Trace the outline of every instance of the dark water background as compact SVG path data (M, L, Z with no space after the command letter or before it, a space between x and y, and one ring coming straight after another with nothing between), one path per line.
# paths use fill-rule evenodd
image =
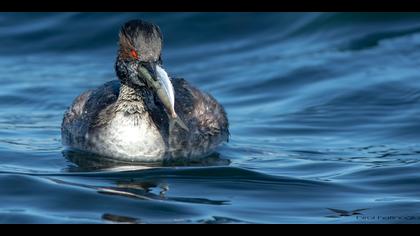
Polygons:
M161 14L43 13L0 13L0 223L98 223L121 222L155 223L420 223L420 14L342 13L165 13ZM78 94L115 78L113 68L117 44L117 33L121 24L132 18L142 18L159 24L164 34L164 65L170 74L184 77L198 87L213 94L226 108L230 120L231 138L208 162L198 166L171 167L144 169L125 167L99 167L86 156L74 158L62 151L60 128L63 112Z

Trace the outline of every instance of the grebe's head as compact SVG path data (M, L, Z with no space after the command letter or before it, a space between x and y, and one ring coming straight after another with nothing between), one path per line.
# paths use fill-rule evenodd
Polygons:
M121 83L134 89L141 88L150 89L153 93L157 95L165 107L167 112L172 111L175 103L174 93L174 89L170 79L166 72L162 67L161 53L162 47L162 33L157 25L139 20L133 20L124 24L121 29L119 36L119 50L116 63L116 72Z
M161 58L162 42L162 34L158 26L154 24L140 20L132 20L125 23L122 27L119 34L119 49L115 67L118 78L124 84L134 88L155 82L158 80L157 67L161 68L162 62Z

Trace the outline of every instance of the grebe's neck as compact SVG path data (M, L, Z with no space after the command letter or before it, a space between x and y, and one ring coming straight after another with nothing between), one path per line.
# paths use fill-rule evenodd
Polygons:
M133 87L121 83L119 94L116 104L117 111L122 111L130 114L137 113L141 113L139 114L146 112L146 106L144 98L148 95L147 89L144 87L133 88Z

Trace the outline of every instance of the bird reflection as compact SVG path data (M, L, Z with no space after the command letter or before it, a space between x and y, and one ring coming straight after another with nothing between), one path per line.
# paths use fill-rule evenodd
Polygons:
M220 153L214 153L204 158L197 160L186 160L182 159L172 160L167 160L160 162L130 162L113 159L82 151L70 149L64 149L61 154L73 165L68 166L67 171L71 172L92 171L118 171L139 170L155 168L172 167L191 167L222 166L226 166L230 165L230 160L225 158L220 157Z
M171 175L176 174L179 168L173 168L181 166L187 167L192 166L225 166L230 164L229 160L222 158L217 154L207 157L205 161L192 163L182 162L148 163L126 163L105 158L104 157L72 150L65 150L62 155L72 164L65 170L78 176L86 176L92 179L98 177L102 180L93 185L91 180L88 184L78 181L73 181L69 178L51 177L48 178L56 183L94 189L100 194L121 196L138 200L155 201L170 201L197 204L222 205L230 204L228 200L215 200L203 198L176 196L169 196L171 178L166 176ZM138 223L137 220L112 215L104 212L104 220L109 221L132 223ZM104 184L103 179L110 180ZM177 185L173 182L172 185Z

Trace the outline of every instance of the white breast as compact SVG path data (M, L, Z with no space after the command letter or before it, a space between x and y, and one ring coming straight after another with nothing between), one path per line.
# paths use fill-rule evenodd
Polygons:
M117 113L115 118L105 127L89 135L90 143L93 143L92 147L96 153L107 156L134 161L158 161L165 157L166 150L165 143L161 135L155 125L151 123L147 116L140 119L134 115L126 116L121 113Z

